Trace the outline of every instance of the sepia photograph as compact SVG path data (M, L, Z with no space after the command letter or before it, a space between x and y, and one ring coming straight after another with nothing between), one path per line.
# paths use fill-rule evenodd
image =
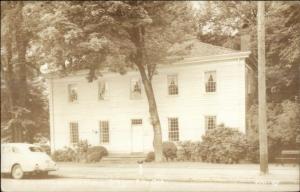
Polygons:
M294 1L127 1L1 1L1 192L141 192L256 191L300 191L300 1Z

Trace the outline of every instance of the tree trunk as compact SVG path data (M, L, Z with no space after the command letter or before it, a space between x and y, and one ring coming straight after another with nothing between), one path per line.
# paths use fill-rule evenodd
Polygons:
M153 144L155 155L155 161L157 162L161 162L163 161L162 142L162 137L161 126L157 109L155 97L154 92L152 87L152 83L148 78L146 74L144 66L138 65L138 67L142 80L144 87L145 92L147 96L148 101L149 111L151 119L151 125L152 123L154 133Z
M163 161L162 137L161 126L157 109L154 92L153 91L152 84L150 79L147 75L145 67L146 66L144 58L145 54L145 50L144 37L145 29L142 27L135 27L137 28L133 28L131 32L130 31L132 41L136 46L137 50L134 61L136 66L137 66L141 76L145 91L147 96L150 116L151 120L151 125L152 123L154 133L153 144L155 155L155 162L159 162Z
M17 81L18 88L17 86L18 92L18 103L20 107L26 108L27 96L28 92L27 87L27 82L26 61L26 50L28 42L27 39L26 34L23 23L24 23L22 9L23 11L24 2L20 1L17 6L17 13L15 21L16 21L15 30L16 28L16 36L17 58L17 71L18 83ZM20 125L19 124L18 131L18 142L21 142L26 141L25 140L23 133L23 129L25 128Z
M8 29L7 35L5 36L5 40L4 47L5 45L6 54L4 67L1 66L3 77L6 86L7 98L6 96L7 101L7 105L8 115L7 119L9 119L13 118L13 116L12 112L14 107L15 101L15 95L13 85L14 87L14 80L12 58L12 51L13 37L12 39L13 31L13 15L14 14L10 13L5 17L7 17ZM9 136L12 141L16 141L16 132L14 128L9 129Z

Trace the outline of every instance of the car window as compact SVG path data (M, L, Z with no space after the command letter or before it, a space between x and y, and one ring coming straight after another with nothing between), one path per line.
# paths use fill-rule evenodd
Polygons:
M15 153L20 153L20 150L16 147L12 147L12 152Z
M43 152L43 150L41 148L37 147L29 147L29 150L32 152Z
M1 149L1 152L7 153L11 152L11 147L7 146L3 146Z

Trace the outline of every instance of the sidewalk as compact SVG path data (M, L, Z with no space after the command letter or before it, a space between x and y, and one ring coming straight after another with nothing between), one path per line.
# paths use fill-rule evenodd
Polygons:
M51 173L62 177L96 179L110 179L133 180L147 180L166 181L189 182L215 182L238 183L274 184L272 185L283 184L299 184L299 166L285 165L286 166L274 165L269 165L269 175L264 176L260 176L259 171L259 164L239 164L235 165L221 164L215 164L192 162L180 162L158 163L145 163L140 168L138 164L105 164L100 162L96 164L59 163L58 162L59 169L58 171Z

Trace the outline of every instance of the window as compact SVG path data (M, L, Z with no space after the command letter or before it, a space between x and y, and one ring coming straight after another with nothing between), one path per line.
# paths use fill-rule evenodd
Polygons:
M15 153L20 153L20 149L17 147L12 147L12 152Z
M100 82L99 80L98 89L98 98L99 100L103 100L108 97L108 86L106 81L102 80Z
M73 144L80 142L79 141L78 124L78 123L75 122L71 122L70 125L70 142Z
M132 119L131 122L132 125L142 125L142 119Z
M178 95L178 82L177 75L168 75L168 94L171 95Z
M179 141L179 133L178 118L169 118L168 121L168 129L170 130L168 130L169 141Z
M100 121L100 143L109 143L109 122L107 121Z
M43 152L43 150L41 148L37 147L29 147L29 150L32 152Z
M205 88L206 92L216 92L216 73L215 71L211 71L209 72L205 72Z
M12 152L12 148L9 146L1 146L1 152L6 153L11 153Z
M215 129L216 127L216 116L205 116L205 128L206 130Z
M69 100L70 102L74 102L78 100L77 86L74 84L69 84L68 87L68 92Z
M141 97L141 81L138 79L132 79L131 82L131 99L140 99Z

